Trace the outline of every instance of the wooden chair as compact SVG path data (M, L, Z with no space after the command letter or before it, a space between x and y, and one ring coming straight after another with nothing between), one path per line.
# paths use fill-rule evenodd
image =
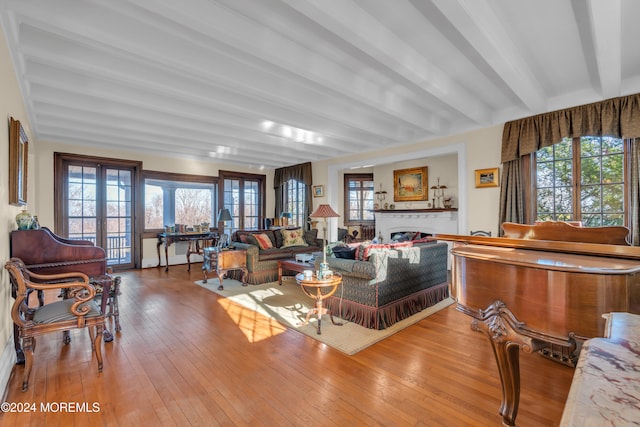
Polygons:
M102 372L103 364L101 349L101 338L105 325L105 317L95 300L95 288L90 284L88 276L82 273L36 274L28 270L20 259L12 258L4 265L10 275L11 284L16 288L16 298L11 311L13 322L17 325L25 357L25 365L23 377L22 391L27 391L30 373L33 365L33 355L36 344L36 337L52 332L63 331L81 328L88 328L98 364L98 372ZM29 307L28 302L30 294L35 291L60 290L70 298L59 300L34 307Z

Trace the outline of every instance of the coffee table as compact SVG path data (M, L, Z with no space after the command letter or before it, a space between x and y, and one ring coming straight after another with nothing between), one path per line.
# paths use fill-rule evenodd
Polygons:
M283 269L285 270L292 271L298 273L302 273L306 270L315 270L315 265L310 263L302 262L291 259L286 260L278 260L278 281L279 285L282 285L282 277Z

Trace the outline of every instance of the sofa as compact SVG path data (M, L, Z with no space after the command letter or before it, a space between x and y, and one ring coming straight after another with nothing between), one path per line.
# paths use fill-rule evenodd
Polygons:
M430 240L426 242L406 242L383 245L379 244L361 244L351 250L356 253L355 259L332 257L327 258L329 269L342 275L342 283L333 295L325 300L325 306L333 315L371 329L385 329L397 322L410 316L447 298L449 294L447 267L448 249L447 243ZM316 268L319 268L319 260L316 260Z
M317 252L322 252L322 239L317 238L317 229L305 231L300 228L282 228L280 229L248 230L238 230L233 233L231 239L232 245L237 249L246 249L247 256L246 265L248 273L244 276L244 282L255 285L278 280L278 260L287 259L294 259L297 254L305 254ZM231 277L240 279L241 271L229 272Z

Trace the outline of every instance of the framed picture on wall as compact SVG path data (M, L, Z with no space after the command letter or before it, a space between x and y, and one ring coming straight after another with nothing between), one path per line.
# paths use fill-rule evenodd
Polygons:
M25 132L20 122L10 117L9 132L9 203L13 205L22 206L27 205L27 190L28 168L28 140Z
M499 187L499 168L489 168L487 169L481 169L475 170L475 188L492 187Z
M394 170L394 201L424 201L428 199L427 170L427 166L421 167L398 170Z
M316 185L318 186L313 186L313 197L324 197L324 186L322 185Z

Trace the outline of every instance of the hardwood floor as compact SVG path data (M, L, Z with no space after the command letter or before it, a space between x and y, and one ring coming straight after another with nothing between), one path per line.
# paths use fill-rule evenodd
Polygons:
M450 307L350 357L308 337L242 307L231 304L192 282L202 277L197 263L188 273L185 266L172 266L167 274L163 268L122 272L122 295L120 301L122 332L103 347L104 371L99 375L86 331L74 331L71 345L64 346L58 333L38 339L29 391L20 392L23 367L16 365L4 401L32 405L33 412L0 414L1 426L169 425L186 426L223 425L299 425L330 426L374 425L397 426L499 426L500 382L492 351L485 335L470 330L470 318ZM521 353L522 387L518 426L551 426L559 423L574 370L534 355ZM60 404L68 402L84 404L96 412L80 411L60 410ZM41 407L46 401L54 405Z

